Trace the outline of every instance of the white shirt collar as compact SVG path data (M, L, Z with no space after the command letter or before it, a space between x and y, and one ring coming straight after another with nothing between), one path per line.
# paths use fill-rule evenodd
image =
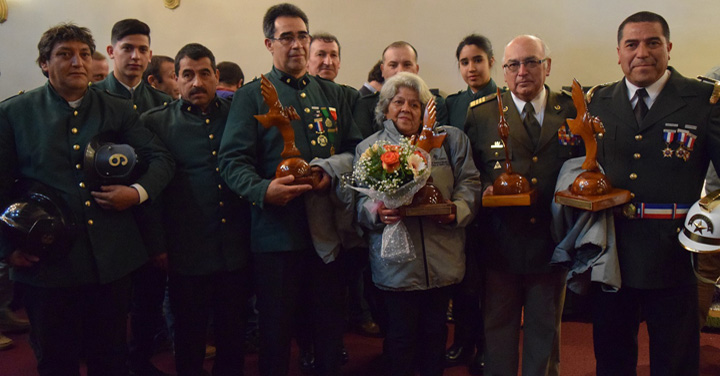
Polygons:
M542 127L544 118L544 114L547 101L547 90L544 86L543 88L537 96L530 101L535 111L535 116ZM519 98L513 93L511 91L512 98L514 103L520 114L520 118L524 120L524 116L525 116L523 111L524 107L527 102Z
M653 104L666 84L670 77L670 71L666 70L664 74L655 82L645 88L648 94L646 101L648 108L652 107ZM628 92L628 97L631 103L631 107L635 108L634 107L637 101L636 91L642 88L633 84L629 80L625 79L625 83L627 87Z

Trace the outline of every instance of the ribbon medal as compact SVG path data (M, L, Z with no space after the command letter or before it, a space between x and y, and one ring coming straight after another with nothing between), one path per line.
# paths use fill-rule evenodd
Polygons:
M677 132L677 140L680 144L680 146L675 152L676 157L687 161L690 155L690 151L693 148L688 148L688 144L694 145L694 138L692 134L688 130L680 129Z
M674 129L667 129L667 128L663 130L663 138L666 144L666 148L662 150L663 156L664 158L668 158L672 157L674 152L672 148L670 146L673 142L676 134L676 130Z

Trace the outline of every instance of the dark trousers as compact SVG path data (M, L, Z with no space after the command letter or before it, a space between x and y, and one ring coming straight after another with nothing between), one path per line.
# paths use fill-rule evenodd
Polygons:
M207 328L210 316L212 314L217 352L213 367L213 375L242 375L244 364L244 346L246 314L245 306L251 290L251 269L247 267L236 271L215 273L210 275L188 276L170 273L168 279L170 303L175 319L175 359L178 376L196 376L202 373L205 350Z
M383 295L388 318L387 329L384 347L389 363L389 375L398 376L414 375L416 371L422 376L433 376L442 375L444 370L444 363L445 345L447 337L446 314L450 294L453 287L445 287L426 290L399 292L384 291Z
M650 367L652 376L673 375L699 375L699 330L697 316L697 285L689 285L665 289L647 290L624 287L618 292L602 292L599 286L594 286L593 311L593 338L595 355L597 362L597 376L619 376L636 375L638 347L637 338L641 317L646 319L650 345Z
M259 315L260 344L259 359L260 374L264 376L283 376L288 374L290 347L295 321L299 313L298 306L303 305L310 311L309 321L303 324L311 328L314 348L317 375L340 375L341 358L340 353L344 324L342 315L344 286L342 282L340 264L336 261L326 264L318 257L314 250L303 251L254 253L255 282Z
M130 311L130 321L131 337L129 341L129 352L130 368L135 369L143 369L149 365L155 349L155 339L160 334L166 333L167 329L163 314L163 304L167 279L166 272L148 262L132 274L132 295Z
M127 276L108 284L61 288L47 288L22 284L26 311L32 326L30 340L37 359L37 368L40 376L78 376L81 357L85 356L88 376L127 376L127 349L126 345L127 315L129 305L131 285L130 277Z
M454 290L451 297L453 302L452 312L455 323L455 329L454 344L465 347L465 351L472 353L476 347L481 354L483 352L485 337L483 315L481 311L481 300L484 289L483 281L484 281L483 271L480 267L478 252L476 248L476 243L466 243L466 269L463 281Z

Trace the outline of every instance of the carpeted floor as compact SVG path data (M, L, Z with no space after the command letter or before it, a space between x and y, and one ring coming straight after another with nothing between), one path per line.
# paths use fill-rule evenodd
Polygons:
M561 374L565 376L593 376L595 364L592 345L592 328L590 323L566 321L562 327L562 353ZM382 339L364 337L353 333L348 333L345 337L345 344L350 355L350 361L344 368L344 374L350 376L371 376L378 375L380 366L379 357L382 347ZM33 354L28 342L28 334L9 334L15 341L15 347L0 352L0 376L37 376ZM701 376L720 376L720 334L712 333L701 333ZM649 376L648 339L644 324L639 335L640 348L638 364L638 376ZM174 373L172 353L167 352L156 355L153 361L158 367L167 372ZM246 376L257 376L257 355L248 355L246 359ZM445 376L464 376L469 374L463 365L446 369ZM291 368L291 375L301 375L297 366L297 349L293 348ZM212 361L206 361L205 368L211 370ZM451 336L454 326L450 325Z

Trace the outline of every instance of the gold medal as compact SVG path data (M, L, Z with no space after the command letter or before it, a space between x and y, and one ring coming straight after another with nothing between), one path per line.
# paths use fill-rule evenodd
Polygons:
M671 158L673 155L673 150L669 147L669 143L666 148L662 150L663 156L665 158Z
M324 135L319 135L317 139L317 143L322 147L324 147L327 145L328 141L327 137Z

